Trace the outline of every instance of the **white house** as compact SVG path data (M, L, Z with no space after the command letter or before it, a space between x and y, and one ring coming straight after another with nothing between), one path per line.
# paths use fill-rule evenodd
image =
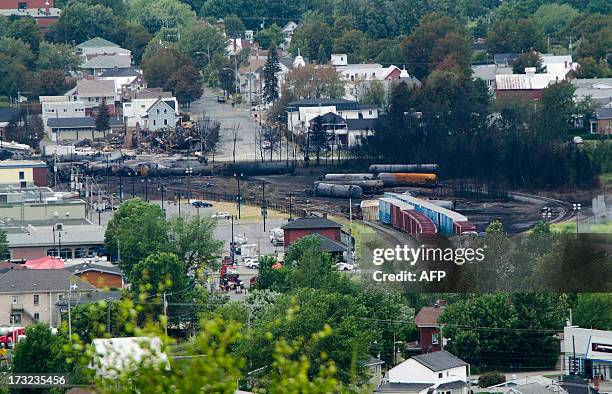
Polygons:
M146 84L140 72L133 68L118 68L105 71L98 75L96 79L103 80L111 80L114 82L116 94L116 101L121 101L121 95L124 90L128 90L141 89L146 87Z
M87 116L91 115L91 110L99 106L102 102L104 100L111 114L115 114L115 86L113 81L89 79L84 79L77 81L76 87L67 92L64 96L68 96L71 101L81 101L85 105Z
M297 22L291 21L290 21L282 28L282 32L284 36L284 44L285 48L289 48L291 41L293 35L298 26Z
M72 118L87 117L85 105L82 101L70 101L68 97L64 96L40 96L39 99L42 106L42 117L45 133L50 137L52 137L51 133L51 129L48 125L48 120L52 118L58 119L59 118Z
M177 99L173 97L171 92L141 92L135 94L131 101L127 101L123 102L123 114L126 126L129 128L133 128L137 126L153 130L165 127L174 127L179 115L179 108ZM160 101L166 105L160 105ZM156 113L159 109L160 113Z
M414 356L390 369L387 373L386 383L382 385L374 392L414 393L419 394L469 394L469 364L450 353L443 350Z

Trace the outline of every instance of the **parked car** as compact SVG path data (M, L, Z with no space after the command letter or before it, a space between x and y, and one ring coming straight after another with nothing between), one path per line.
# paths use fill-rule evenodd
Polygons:
M225 103L226 101L226 100L225 96L217 96L216 101L220 103Z
M197 200L192 202L192 206L196 208L202 208L213 207L213 203L212 205L211 203L204 201Z
M221 219L229 219L231 215L229 214L231 213L227 212L223 211L224 212L217 212L211 216L212 218Z
M244 261L246 267L249 268L254 269L259 268L259 256L254 256L250 258L246 258Z
M355 268L353 264L348 263L344 262L341 262L336 264L336 268L340 271L353 271Z
M582 144L584 142L582 137L578 136L574 136L576 137L573 137L573 142L576 144Z

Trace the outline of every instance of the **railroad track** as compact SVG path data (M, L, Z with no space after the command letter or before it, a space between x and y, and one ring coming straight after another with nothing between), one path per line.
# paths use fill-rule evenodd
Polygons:
M564 221L570 219L575 215L572 204L565 201L560 200L526 193L518 192L509 192L510 197L517 200L521 201L530 202L536 204L545 204L548 206L554 205L560 208L559 214L548 222L552 223L556 223Z

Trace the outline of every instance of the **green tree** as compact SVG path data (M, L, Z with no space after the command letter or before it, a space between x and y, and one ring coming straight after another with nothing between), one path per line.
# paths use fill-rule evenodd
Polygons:
M180 217L175 217L169 220L169 234L171 249L184 263L183 273L186 275L191 272L198 272L201 268L208 267L216 269L215 262L221 251L222 243L214 238L214 230L217 224L216 220L203 216L182 216Z
M240 38L243 34L245 30L245 25L239 17L235 15L229 15L224 18L225 31L228 37L233 38Z
M209 64L216 55L225 55L226 41L217 27L212 26L204 22L199 21L190 24L182 31L180 39L177 45L178 49L187 56L190 56L196 67L201 68Z
M191 63L190 59L173 48L163 48L156 52L154 56L147 57L142 61L143 74L145 79L150 87L165 87L168 81L175 72L184 66Z
M467 32L452 18L436 14L431 14L422 18L414 30L401 44L402 57L407 64L409 72L420 79L425 77L443 61L451 56L459 64L468 64L471 57L471 50L467 36Z
M478 387L484 388L503 383L506 381L505 375L497 371L489 371L491 372L486 372L480 375L478 381Z
M50 69L48 70L41 70L32 75L33 76L30 88L34 95L38 96L43 95L62 95L75 86L76 82L73 78L66 78L64 71L57 69Z
M36 67L40 70L53 70L72 71L77 69L82 62L76 54L71 46L64 44L57 44L42 42L39 49L38 57L36 61Z
M319 57L323 57L328 60L331 53L334 35L333 28L329 25L320 21L306 21L297 28L291 40L290 51L293 55L298 55L298 49L301 55L312 60L323 60Z
M105 246L109 254L120 257L119 264L125 274L130 277L133 266L151 254L167 251L169 247L168 240L167 223L164 218L164 213L158 205L146 203L137 198L122 203L109 222L105 234Z
M112 41L120 38L121 30L123 22L114 14L112 9L99 4L92 5L72 0L63 8L59 21L50 28L55 42L67 42L74 41L78 44L95 37L101 37Z
M529 51L520 54L518 58L513 62L512 66L514 74L525 74L525 68L535 68L537 73L543 73L544 71L542 64L541 58L539 53L535 51Z
M385 98L386 94L385 89L382 83L377 80L375 80L366 85L359 96L358 101L363 104L375 105L382 109L385 105Z
M173 91L179 102L189 107L191 102L198 100L202 95L203 91L201 77L199 71L191 64L186 64L171 75L164 85L164 88Z
M196 21L196 16L190 6L177 0L127 0L128 13L132 20L137 22L148 30L152 34L154 34L163 28L170 28L175 29L189 26Z
M151 41L152 37L146 28L136 23L129 23L125 25L124 33L123 46L131 51L135 63L140 65L147 44Z
M110 128L110 114L108 106L107 106L105 98L103 98L101 103L97 110L97 113L95 119L95 127L96 131L100 131L106 133Z
M254 41L259 44L261 48L266 49L270 49L273 45L277 46L283 44L284 40L284 36L280 27L273 23L270 27L257 31L254 35Z
M568 28L573 20L579 16L579 12L570 5L568 4L542 4L534 14L534 18L542 28L547 35L557 36Z
M34 55L29 45L21 39L8 37L0 37L0 49L4 55L9 56L13 62L24 65L28 65L34 60Z
M504 19L496 22L490 30L486 38L487 48L490 53L497 54L501 53L522 52L532 49L540 52L546 50L546 41L544 32L534 19L520 19L516 20L508 19Z
M575 307L573 311L573 323L581 327L603 330L612 330L612 294L608 293L586 293L582 294L578 294Z
M65 355L63 351L65 340L62 336L55 335L47 325L40 323L28 327L26 331L26 338L18 343L15 350L12 362L12 372L17 374L22 373L62 373L69 372L69 367L65 360Z
M189 287L188 277L184 274L184 265L174 253L155 253L148 256L139 262L133 265L130 271L129 279L133 289L138 293L141 286L150 286L151 293L158 293L167 292L171 294L183 292Z
M7 234L5 230L1 229L0 230L0 256L6 256L9 251L9 244L7 238Z
M127 323L121 313L123 309L120 303L124 301L100 301L96 303L79 304L73 307L71 311L72 332L77 335L83 340L88 342L96 338L128 336L128 334L125 329L125 323Z
M564 81L550 85L544 89L541 101L542 109L540 118L545 128L549 130L551 135L555 135L561 138L565 138L565 132L570 128L574 113L575 105L573 97L576 87L568 81Z
M345 88L344 83L340 78L334 67L326 66L315 66L311 64L304 65L306 66L294 68L286 75L284 88L289 91L291 95L297 99L310 98L336 98L344 96Z
M262 96L265 103L272 103L279 97L277 73L281 71L278 53L275 46L272 46L269 51L264 68L263 76L264 82L263 92Z
M19 39L28 44L30 48L34 53L38 53L39 47L42 40L42 36L35 19L31 17L21 17L16 19L10 24L9 31L9 35L14 38Z
M333 45L333 53L343 53L348 55L349 63L360 63L366 60L366 51L367 41L364 33L359 30L354 29L345 32L339 37L334 40Z

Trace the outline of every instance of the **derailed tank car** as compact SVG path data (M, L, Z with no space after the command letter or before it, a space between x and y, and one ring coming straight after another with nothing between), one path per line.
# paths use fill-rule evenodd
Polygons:
M369 172L373 174L388 173L437 173L439 168L438 164L374 164L369 166Z
M328 183L320 182L315 183L315 195L323 197L345 198L360 199L363 195L363 191L361 187L353 185L340 185Z
M259 162L241 163L229 164L224 169L224 173L227 175L231 175L235 173L241 173L244 175L273 175L290 173L294 173L294 167L292 162L278 161L280 162Z
M437 183L437 175L429 173L381 173L377 176L383 182L385 187L412 186L421 186L434 187Z
M374 174L326 174L323 179L325 181L362 181L373 180L376 178Z

